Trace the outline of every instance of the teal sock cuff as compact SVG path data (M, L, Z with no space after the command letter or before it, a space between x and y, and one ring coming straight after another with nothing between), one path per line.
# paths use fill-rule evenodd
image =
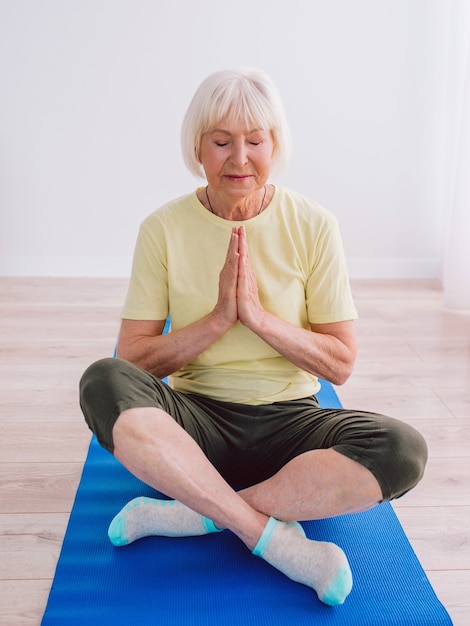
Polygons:
M279 521L272 517L270 517L268 522L261 536L252 553L252 554L256 556L263 557L265 551L270 541L275 527Z
M218 528L214 523L213 521L208 518L204 517L202 517L203 524L205 529L207 533L221 532L223 529Z

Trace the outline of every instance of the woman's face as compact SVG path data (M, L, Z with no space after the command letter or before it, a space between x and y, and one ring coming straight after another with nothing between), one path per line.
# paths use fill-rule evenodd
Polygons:
M244 198L260 190L267 182L271 169L274 144L271 131L258 128L247 128L244 123L226 119L220 122L217 126L203 135L200 146L199 157L204 170L209 187L213 190L234 198Z

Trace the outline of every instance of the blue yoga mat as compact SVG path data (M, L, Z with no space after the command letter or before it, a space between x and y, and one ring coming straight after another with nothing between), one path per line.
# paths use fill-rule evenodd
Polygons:
M42 625L139 626L151 625L178 626L430 626L452 625L447 612L437 598L390 504L383 504L367 512L302 524L309 538L336 542L345 550L350 562L354 578L353 590L343 605L334 608L321 604L313 590L291 581L260 559L253 556L237 538L228 531L195 538L146 538L122 548L113 547L106 536L110 521L126 502L137 495L155 496L156 492L136 479L102 448L93 436L64 540ZM324 382L319 398L322 406L341 406L332 386Z

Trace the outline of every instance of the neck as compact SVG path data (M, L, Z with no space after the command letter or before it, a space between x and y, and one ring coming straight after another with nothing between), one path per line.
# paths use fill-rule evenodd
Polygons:
M261 213L266 207L270 200L267 196L267 185L257 192L248 198L238 199L234 199L232 203L229 199L223 199L213 191L207 185L203 191L204 198L199 198L207 209L217 216L230 221L242 221L253 218Z

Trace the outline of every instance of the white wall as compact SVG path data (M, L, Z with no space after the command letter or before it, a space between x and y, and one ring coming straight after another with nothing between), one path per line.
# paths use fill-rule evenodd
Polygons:
M214 0L0 0L0 275L128 275L139 221L159 204L193 189L198 182L185 171L179 152L179 128L185 109L196 87L207 74L221 68L249 65L261 67L271 75L283 96L294 139L294 156L289 174L278 182L303 192L333 211L340 222L352 277L439 277L446 217L441 210L442 78L443 41L441 27L447 0L240 0L236 3Z

